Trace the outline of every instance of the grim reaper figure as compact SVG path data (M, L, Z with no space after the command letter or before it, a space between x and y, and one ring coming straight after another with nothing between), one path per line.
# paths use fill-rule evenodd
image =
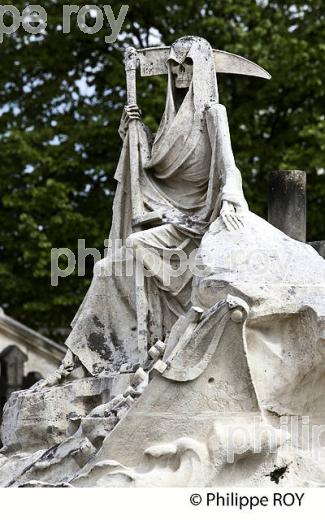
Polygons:
M233 230L241 227L247 206L243 193L241 175L235 163L231 145L226 109L218 101L216 72L212 48L203 38L185 37L176 41L168 51L165 63L168 74L168 83L165 110L155 138L140 120L140 112L136 104L126 106L119 131L123 139L123 147L115 178L119 181L114 204L113 224L110 236L112 249L104 260L96 265L92 285L73 323L73 329L67 341L69 349L93 375L119 371L122 365L129 367L144 360L148 349L159 339L165 340L178 317L186 313L190 305L193 273L191 269L179 269L179 263L186 260L198 248L203 235L213 221L220 215L226 229ZM138 261L150 275L145 277L142 289L135 277L123 271L122 264L132 263L130 252L136 251ZM132 165L136 160L139 178L138 193L132 181ZM145 217L133 214L136 203ZM136 146L130 135L131 126L136 136ZM259 68L257 75L266 72Z

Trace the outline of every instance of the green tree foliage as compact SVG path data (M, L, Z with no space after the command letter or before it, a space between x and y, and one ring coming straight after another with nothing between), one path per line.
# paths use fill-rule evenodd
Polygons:
M322 0L286 1L258 0L194 0L154 2L147 0L129 2L129 10L118 41L108 46L103 38L111 33L108 23L95 35L82 34L72 14L71 34L62 34L62 1L44 0L40 3L48 12L48 25L44 35L32 36L21 30L5 38L1 46L0 94L1 98L0 137L1 160L0 165L0 245L1 305L13 316L38 329L48 329L50 335L58 337L58 329L67 327L86 291L91 278L92 260L87 261L87 277L78 277L76 273L59 281L57 288L50 285L50 248L67 247L77 252L77 238L85 238L87 247L97 247L101 252L110 227L113 195L115 186L113 178L121 144L117 129L125 97L125 83L122 51L127 45L142 46L171 43L180 36L192 34L206 38L214 47L242 55L266 68L272 75L272 81L219 74L220 101L227 106L236 160L243 174L245 191L251 208L262 216L266 215L267 175L273 169L305 169L308 173L308 240L325 239L325 220L322 214L325 197L325 166L324 71L324 24L325 5ZM139 79L139 104L143 111L145 121L154 131L163 111L166 83L165 77ZM116 16L121 4L114 0L109 2ZM28 2L16 0L14 5L22 11ZM86 3L74 0L80 7Z

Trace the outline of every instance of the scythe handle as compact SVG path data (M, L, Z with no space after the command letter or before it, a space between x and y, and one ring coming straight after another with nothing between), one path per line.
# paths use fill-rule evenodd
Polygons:
M132 226L134 231L142 230L138 223L143 220L144 212L144 208L140 184L140 162L139 145L138 120L130 120L128 129L129 149L130 179L131 189L132 219ZM148 340L147 335L147 320L148 304L146 294L144 289L143 270L136 263L136 271L135 275L136 287L137 334L137 345L140 358L146 356ZM136 73L138 57L136 49L129 47L125 53L125 63L127 90L127 104L137 104L136 85Z
M132 221L139 221L143 218L144 210L140 185L140 160L139 153L138 120L130 120L128 132L130 159L131 191L132 215ZM125 65L127 89L127 104L137 104L136 81L136 73L138 57L136 49L129 47L125 53Z

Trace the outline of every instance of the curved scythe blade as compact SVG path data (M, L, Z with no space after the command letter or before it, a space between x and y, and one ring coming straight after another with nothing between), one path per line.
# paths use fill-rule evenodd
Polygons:
M266 79L270 79L271 75L261 67L245 58L225 51L217 50L213 50L216 73L228 73L246 75L258 77ZM137 50L138 57L140 64L140 72L141 76L151 76L163 74L167 74L167 59L168 61L170 47L165 46L163 47L154 47Z
M215 67L217 73L229 73L236 74L259 77L266 79L271 79L271 75L264 69L258 65L251 61L238 55L233 54L228 52L214 49L213 51Z

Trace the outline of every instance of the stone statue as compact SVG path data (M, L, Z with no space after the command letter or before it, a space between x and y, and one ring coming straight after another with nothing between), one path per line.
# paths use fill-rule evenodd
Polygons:
M225 107L219 103L216 73L239 73L270 79L269 73L241 57L215 50L201 37L182 37L171 46L125 52L128 98L119 129L123 145L115 177L118 181L110 239L112 245L106 257L95 265L93 282L74 320L67 344L69 351L60 369L49 379L11 397L6 407L2 429L3 453L0 463L0 483L9 486L159 486L270 485L281 478L285 485L324 485L325 469L313 450L323 451L312 436L308 447L301 446L301 436L295 439L282 423L294 415L299 423L308 415L311 428L324 424L323 400L325 392L325 262L310 246L294 240L249 211L242 189L242 180L233 155ZM143 124L136 97L136 70L139 65L141 75L168 74L168 83L165 110L156 136Z
M110 237L113 243L128 244L129 250L137 250L137 257L149 271L155 270L153 265L156 255L159 268L143 282L130 277L116 279L113 273L122 271L115 264L128 260L114 251L96 266L92 285L73 323L73 329L67 341L69 349L93 375L119 371L124 364L129 369L135 364L143 362L150 347L158 340L165 340L176 320L190 308L192 274L189 269L173 277L169 257L184 254L188 257L198 247L202 237L212 222L220 215L228 230L240 228L243 224L242 216L248 209L243 193L241 177L233 156L225 107L219 103L214 52L203 38L186 37L180 39L169 49L162 49L162 55L156 61L162 60L168 76L168 83L165 110L156 137L141 122L139 109L135 103L133 74L137 57L132 50L128 50L126 60L129 88L127 105L121 121L120 132L123 139L123 147L116 175L118 186L114 206L113 224ZM223 61L228 57L230 71L254 74L268 78L267 72L245 60L240 60L241 70L233 60L233 54L225 57L221 54ZM120 320L122 314L126 319Z

